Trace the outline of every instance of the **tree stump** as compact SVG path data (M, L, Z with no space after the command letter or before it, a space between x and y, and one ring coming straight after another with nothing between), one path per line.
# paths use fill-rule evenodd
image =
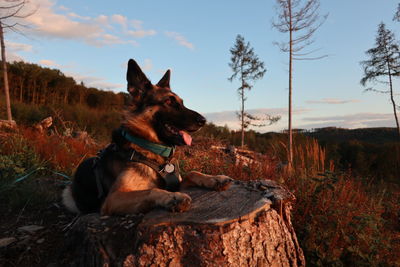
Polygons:
M226 191L222 192L211 191L199 188L192 188L184 191L192 197L192 206L189 211L181 213L173 213L160 209L154 210L144 215L136 215L101 217L97 214L91 214L80 217L67 233L67 244L66 251L74 260L72 266L235 266L306 266L302 250L299 245L290 218L291 204L294 199L293 195L273 181L264 180L247 182L237 181Z

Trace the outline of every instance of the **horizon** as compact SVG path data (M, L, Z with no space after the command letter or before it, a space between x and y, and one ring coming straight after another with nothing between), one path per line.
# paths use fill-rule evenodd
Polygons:
M5 33L8 60L22 60L47 67L60 69L63 73L88 86L115 92L126 91L125 75L128 58L135 58L151 80L157 81L167 69L172 69L171 84L172 90L182 97L188 107L200 112L211 122L220 126L226 125L233 130L240 127L235 112L240 108L236 90L238 84L227 80L231 73L228 65L230 56L229 50L233 45L237 34L242 34L268 69L264 78L256 83L253 89L246 94L247 98L245 109L255 116L263 114L281 115L282 119L277 124L254 130L259 132L282 131L287 128L287 54L281 52L271 42L285 40L286 35L271 28L271 20L277 16L273 7L276 1L255 1L250 4L239 1L188 3L184 1L140 3L126 3L122 1L87 3L76 1L37 0L32 2L39 6L36 12L25 21L31 28L22 30L27 37L9 32ZM320 49L316 55L327 54L327 58L318 61L294 62L294 98L293 127L305 129L332 127L351 129L360 128L395 127L394 117L386 95L363 93L364 88L358 83L362 77L360 61L368 59L364 52L374 46L378 24L382 21L399 37L400 24L391 21L398 3L394 1L366 1L356 0L349 3L343 1L321 1L320 15L329 13L328 19L315 34L316 43L309 50ZM396 80L395 89L400 85ZM230 13L225 11L228 6Z

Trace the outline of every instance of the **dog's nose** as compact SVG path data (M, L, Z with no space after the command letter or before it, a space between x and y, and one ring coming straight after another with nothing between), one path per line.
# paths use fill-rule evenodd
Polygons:
M201 115L197 117L197 122L199 126L203 126L206 122L206 119L202 116Z

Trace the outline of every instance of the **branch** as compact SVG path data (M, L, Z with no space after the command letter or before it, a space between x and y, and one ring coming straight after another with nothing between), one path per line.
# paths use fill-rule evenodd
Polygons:
M305 60L317 60L328 57L328 55L321 55L323 56L315 57L303 58L299 58L293 57L293 60L298 60L296 61Z
M387 91L379 90L371 88L368 88L364 90L364 92L368 92L370 91L378 93L385 94L390 93L390 92L388 89Z

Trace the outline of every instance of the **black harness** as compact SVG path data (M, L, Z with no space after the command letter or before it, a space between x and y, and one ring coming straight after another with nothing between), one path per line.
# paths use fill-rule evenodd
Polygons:
M144 164L152 169L156 172L163 182L165 189L169 191L174 192L178 191L180 187L180 183L182 180L180 173L179 165L178 160L172 158L174 151L171 154L166 163L161 165L156 162L149 159L142 154L137 151L133 149L128 150L128 151L120 149L115 143L110 143L107 147L103 149L98 152L94 161L93 168L95 175L96 179L96 183L98 191L98 198L104 197L105 195L104 187L102 181L103 181L104 171L102 167L102 162L104 158L107 153L116 153L119 158L127 162L131 162Z

